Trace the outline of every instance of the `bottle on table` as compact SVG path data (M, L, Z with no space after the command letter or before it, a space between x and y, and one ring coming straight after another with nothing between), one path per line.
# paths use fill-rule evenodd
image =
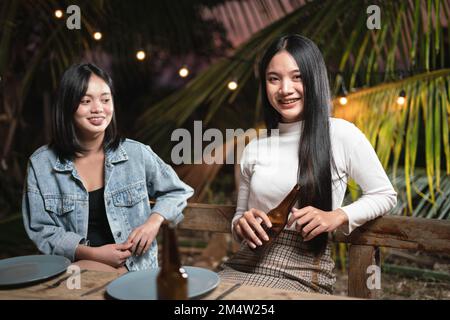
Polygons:
M157 295L159 300L184 300L188 299L188 276L185 270L181 266L175 228L173 224L164 221L161 227L162 231L162 242L163 247L162 254L162 261L160 270L157 277Z

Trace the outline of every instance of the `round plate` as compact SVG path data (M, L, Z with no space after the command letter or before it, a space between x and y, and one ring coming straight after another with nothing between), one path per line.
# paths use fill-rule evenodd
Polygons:
M110 283L106 289L107 293L112 297L116 299L127 300L157 300L157 295L156 280L159 272L159 268L130 272L129 272ZM201 296L216 288L220 281L219 276L214 272L207 269L197 267L185 266L183 267L188 275L188 298L190 299Z
M67 267L71 264L70 260L62 256L50 255L31 255L25 256L16 257L0 260L0 286L10 286L27 284L47 279L66 271Z

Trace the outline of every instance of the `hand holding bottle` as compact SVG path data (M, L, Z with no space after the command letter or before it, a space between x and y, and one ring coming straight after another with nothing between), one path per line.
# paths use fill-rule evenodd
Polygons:
M234 226L234 230L238 236L242 240L246 240L249 247L254 249L258 246L263 245L262 240L268 241L269 237L261 224L264 222L264 224L267 228L271 228L272 224L267 214L260 210L252 208L244 213L242 217L238 219Z
M235 226L237 235L242 239L246 239L248 244L251 249L259 249L263 250L269 246L278 235L282 232L288 221L288 217L291 210L295 204L299 196L300 190L299 184L296 184L286 197L282 200L280 204L268 212L267 214L259 210L253 208L243 214L243 215L237 222ZM264 222L266 229L260 224Z
M320 234L324 232L332 232L344 223L348 222L348 218L346 214L342 209L338 209L328 212L316 208L311 206L309 206L299 209L293 208L290 218L287 225L290 227L293 223L296 223L295 229L302 233L303 239L304 241L308 241Z

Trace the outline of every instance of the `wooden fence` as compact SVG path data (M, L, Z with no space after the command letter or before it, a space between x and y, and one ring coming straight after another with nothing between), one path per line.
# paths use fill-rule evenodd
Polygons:
M369 289L367 285L367 279L371 274L366 271L370 265L380 265L379 247L388 247L400 249L412 249L425 252L442 253L450 253L450 221L396 216L383 216L367 223L353 231L350 235L346 237L339 229L332 237L333 241L346 243L350 244L349 248L348 291L349 296L364 298L373 298L377 297L377 291ZM235 212L235 206L227 205L212 205L196 203L189 203L184 212L185 218L179 225L180 229L227 233L231 233L231 221Z

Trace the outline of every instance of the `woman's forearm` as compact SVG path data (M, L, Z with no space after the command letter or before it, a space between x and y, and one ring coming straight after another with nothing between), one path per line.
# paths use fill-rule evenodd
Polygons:
M146 223L153 223L158 225L159 227L165 219L163 215L157 212L153 212L146 221Z
M343 225L348 224L349 220L347 215L345 211L340 208L337 209L333 211L337 214L338 224L339 226Z
M76 249L75 254L75 261L82 260L95 260L93 250L94 252L94 248L90 247L85 245L79 244Z

